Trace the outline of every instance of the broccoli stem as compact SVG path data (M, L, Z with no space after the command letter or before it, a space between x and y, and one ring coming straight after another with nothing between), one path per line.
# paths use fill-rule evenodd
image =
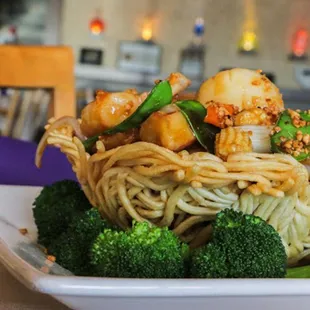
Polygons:
M309 265L307 266L306 266L290 268L287 269L286 278L310 278L310 265Z

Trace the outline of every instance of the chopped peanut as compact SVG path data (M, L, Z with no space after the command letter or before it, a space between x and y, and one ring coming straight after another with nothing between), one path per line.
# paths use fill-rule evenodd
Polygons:
M236 126L249 125L269 125L272 123L270 118L268 114L263 109L257 108L251 108L253 109L244 110L236 115L235 118L235 122L234 122Z
M296 111L289 109L288 108L288 112L292 120L293 125L297 128L303 127L307 125L307 122L305 120L301 119L300 114Z
M49 261L54 262L56 261L56 257L52 255L48 255L47 258Z
M289 154L291 154L295 157L299 156L302 152L308 154L308 149L306 148L310 143L310 135L308 134L304 134L300 131L297 131L296 136L296 140L290 139L286 139L283 137L280 138L281 142L282 141L280 145L285 152Z
M302 141L303 139L303 135L301 131L297 131L296 136L297 141Z
M310 135L309 134L305 134L302 139L303 143L308 146L310 141Z
M26 235L28 232L29 231L25 228L21 228L20 230L19 228L19 232L23 235Z

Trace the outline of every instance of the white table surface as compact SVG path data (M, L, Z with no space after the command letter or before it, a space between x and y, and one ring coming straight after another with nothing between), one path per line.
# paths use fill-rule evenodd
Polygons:
M35 292L30 290L24 286L17 280L0 264L0 310L68 310L68 308L58 302L49 296L41 294Z

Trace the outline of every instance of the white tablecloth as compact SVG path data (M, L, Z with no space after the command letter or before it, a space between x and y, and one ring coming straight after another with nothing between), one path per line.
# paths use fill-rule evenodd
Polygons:
M32 291L28 289L24 286L18 281L0 264L0 310L67 310L69 309L55 300L49 296L37 293Z

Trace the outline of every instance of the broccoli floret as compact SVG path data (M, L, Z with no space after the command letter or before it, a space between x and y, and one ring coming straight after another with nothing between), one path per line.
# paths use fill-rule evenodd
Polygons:
M216 221L213 224L213 231L215 232L218 230L222 229L226 229L236 227L238 227L242 225L244 221L244 216L242 212L235 212L235 211L231 209L227 209L223 211L218 213L216 217Z
M191 258L190 265L190 273L191 277L198 278L227 278L229 273L229 269L226 263L226 256L220 247L213 243L210 243L204 247L199 248L195 250Z
M38 231L38 243L46 247L57 237L66 230L71 221L79 212L87 210L91 208L91 206L87 198L79 186L77 182L67 180L63 181L57 182L49 186L45 186L32 205L34 205L33 212L34 218Z
M89 263L89 250L94 240L99 234L101 232L108 228L112 228L112 225L105 220L102 219L100 213L96 208L92 208L73 219L67 230L54 240L48 248L48 253L56 257L56 262L63 267L69 270L76 275L92 275L92 267Z
M97 237L91 249L91 261L98 276L111 277L134 278L181 278L185 276L185 261L188 251L188 246L182 243L168 228L152 227L146 222L138 223L134 222L132 229L126 232L118 232L106 230Z
M275 229L270 225L260 218L253 215L246 215L231 209L226 209L218 214L213 227L213 234L211 242L207 245L193 252L191 256L191 262L190 273L191 277L200 278L283 278L286 273L286 268L287 256L281 238Z
M46 186L42 189L40 195L35 199L35 203L36 205L40 205L48 203L51 204L55 202L59 201L59 198L73 194L79 191L80 187L78 183L74 181L70 180L62 180Z
M109 277L122 277L127 278L131 276L131 272L128 265L130 260L128 256L126 243L127 239L127 234L123 231L115 231L108 229L103 231L95 240L93 244L90 249L90 257L92 266L96 270L95 274L98 276Z

